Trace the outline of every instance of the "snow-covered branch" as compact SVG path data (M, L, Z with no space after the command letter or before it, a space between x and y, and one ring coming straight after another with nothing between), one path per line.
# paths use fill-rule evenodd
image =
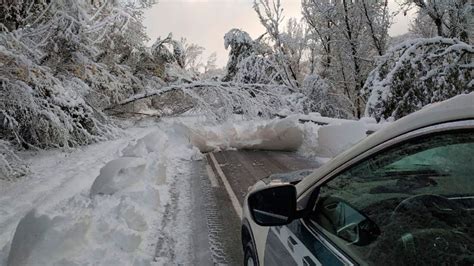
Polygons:
M291 112L295 112L302 111L302 106L288 97L290 90L286 87L257 83L251 84L228 82L204 82L185 83L166 86L156 90L134 95L130 97L104 109L106 111L111 110L145 99L153 97L159 97L169 93L179 91L190 97L194 104L194 109L199 110L220 120L221 119L227 118L236 113L254 117L261 116L266 117L270 117L276 114L282 110L287 110Z
M434 38L409 40L392 48L387 54L380 58L378 65L371 73L366 82L362 93L369 96L365 113L378 119L391 117L398 118L417 110L426 104L447 99L461 93L473 92L472 75L473 66L471 62L474 51L473 46L454 39L435 37Z

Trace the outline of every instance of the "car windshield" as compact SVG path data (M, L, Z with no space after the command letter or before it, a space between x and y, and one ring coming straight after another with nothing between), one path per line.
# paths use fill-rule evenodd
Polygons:
M450 135L441 135L432 137L428 143L417 140L406 143L392 152L385 152L351 170L350 175L356 179L364 179L364 189L370 194L375 194L382 191L392 194L403 194L407 195L421 193L433 193L448 196L472 196L473 190L472 174L474 170L473 158L474 150L474 136L470 132Z

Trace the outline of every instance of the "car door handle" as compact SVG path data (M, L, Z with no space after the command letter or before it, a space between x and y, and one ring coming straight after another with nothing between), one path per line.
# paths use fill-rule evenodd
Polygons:
M294 247L297 243L295 239L291 236L289 236L287 242L288 246L293 253L294 251Z

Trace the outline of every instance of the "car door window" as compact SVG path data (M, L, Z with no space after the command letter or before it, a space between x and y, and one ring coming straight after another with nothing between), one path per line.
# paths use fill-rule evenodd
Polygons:
M474 179L474 131L445 133L412 140L377 154L342 173L320 187L319 198L311 218L325 234L338 246L355 259L373 265L398 265L402 264L419 265L430 265L443 263L461 265L474 265Z

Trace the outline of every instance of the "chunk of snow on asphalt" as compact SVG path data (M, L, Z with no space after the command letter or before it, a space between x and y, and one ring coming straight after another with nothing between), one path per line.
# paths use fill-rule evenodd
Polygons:
M323 117L318 113L311 113L307 115L295 115L282 119L251 121L241 121L214 126L205 126L199 125L187 126L181 123L181 128L189 138L190 142L202 152L236 149L256 149L265 150L298 151L305 156L312 157L331 158L345 150L364 138L370 133L377 131L386 124L376 123L375 119L363 117L360 121Z
M321 127L322 126L312 123L306 123L302 125L303 135L303 142L299 149L298 150L299 153L306 157L317 157L318 155L316 152L319 145L318 132Z
M186 127L187 133L192 144L198 148L201 152L205 152L217 150L236 149L252 149L271 150L294 151L298 149L303 142L303 131L297 120L292 117L282 119L277 119L265 121L245 121L237 123L227 123L219 126L201 127Z
M355 144L366 137L366 127L364 123L357 121L352 122L347 122L340 124L330 125L321 127L318 132L318 146L316 149L316 153L321 157L333 157L337 155Z

